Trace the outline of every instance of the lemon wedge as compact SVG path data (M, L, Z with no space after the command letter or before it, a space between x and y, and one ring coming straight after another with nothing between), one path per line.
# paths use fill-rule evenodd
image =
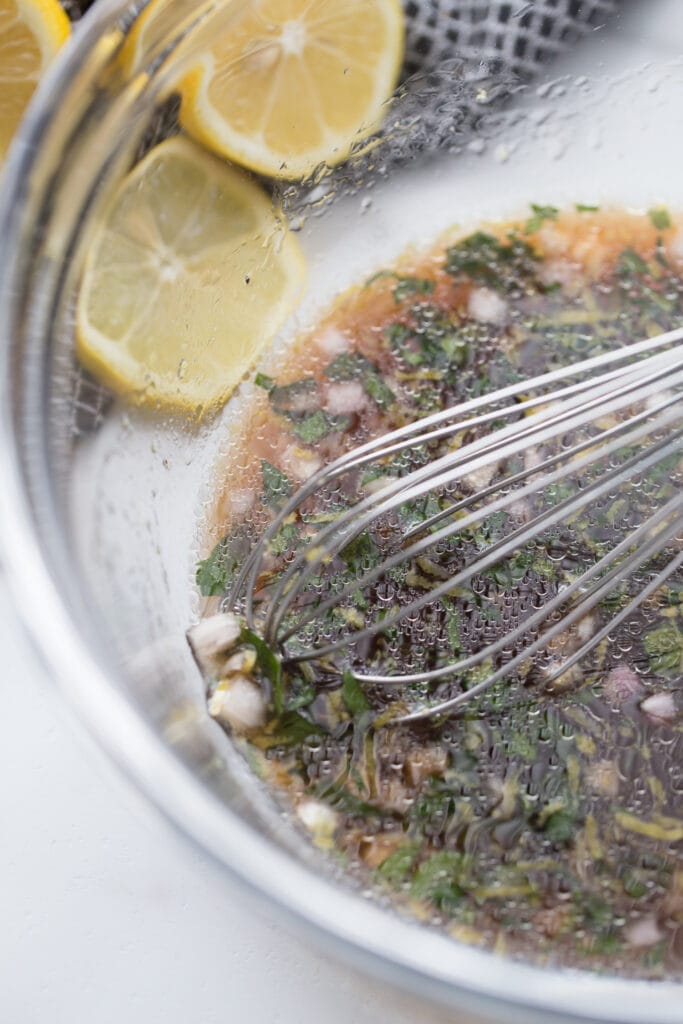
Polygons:
M303 178L323 162L331 166L347 158L353 146L373 131L381 122L386 101L396 85L404 50L404 14L399 0L254 0L217 39L200 64L186 75L181 85L181 120L186 129L204 144L232 160L265 175L281 178Z
M148 153L120 185L88 249L77 309L77 352L82 363L110 388L138 403L181 410L198 415L225 400L295 306L303 287L305 268L299 246L273 208L269 196L242 171L229 166L188 139L179 137L163 142Z
M0 0L0 160L3 158L42 73L69 35L70 21L56 0Z

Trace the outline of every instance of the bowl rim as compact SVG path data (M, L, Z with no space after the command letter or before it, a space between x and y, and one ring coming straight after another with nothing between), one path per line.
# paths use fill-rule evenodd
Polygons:
M355 967L439 1005L510 1022L591 1021L619 1024L677 1024L683 987L674 982L652 982L600 976L586 972L535 967L467 946L404 919L314 873L250 828L192 773L135 710L115 681L121 676L89 647L84 629L70 613L45 554L22 471L18 432L12 416L11 373L16 299L26 258L26 246L36 226L26 214L26 191L40 157L40 142L46 126L56 116L63 96L101 36L136 5L126 0L101 0L85 16L38 88L6 160L0 193L0 410L0 555L4 579L33 654L75 710L77 716L126 777L194 847L220 865L229 876L272 905L287 922L319 945L329 943L337 955ZM41 617L21 613L35 605L35 595L40 593Z

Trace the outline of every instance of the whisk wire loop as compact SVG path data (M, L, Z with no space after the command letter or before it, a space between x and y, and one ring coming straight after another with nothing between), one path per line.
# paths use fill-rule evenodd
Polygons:
M664 349L683 339L683 328L678 328L623 348L602 353L567 367L561 367L538 376L532 381L516 381L492 393L475 397L455 407L438 411L395 430L389 434L372 439L346 453L314 474L283 505L278 515L262 534L250 557L245 560L232 586L228 600L231 605L236 605L244 594L246 620L253 623L253 597L260 568L262 553L281 527L286 518L293 513L324 484L333 481L352 468L359 468L378 458L401 451L415 443L415 438L452 419L456 414L462 422L443 428L448 432L484 424L493 420L505 411L497 408L487 414L476 415L478 410L497 405L511 398L515 404L517 397L531 391L541 391L548 386L572 378L574 382L553 392L523 400L508 409L519 413L536 405L559 400L581 390L586 384L581 378L605 367L615 366L603 374L603 381L617 380L623 371L622 363L630 364L649 353Z
M322 562L335 556L380 517L393 511L398 497L403 502L413 501L489 464L492 450L499 461L519 453L519 442L541 429L541 444L561 432L573 429L588 409L595 407L592 401L577 409L571 408L552 418L544 413L539 414L539 422L513 435L514 440L498 448L496 444L497 433L487 440L484 454L469 460L468 453L478 446L477 442L409 475L410 485L400 488L395 485L365 499L320 533L312 550L299 556L285 571L270 606L265 626L267 640L273 642L288 608ZM363 587L409 558L416 557L431 546L479 523L493 514L563 478L566 470L560 469L516 492L511 492L438 533L432 534L388 559L363 577ZM653 431L648 423L599 449L594 439L579 446L589 452L580 460L576 460L573 467L576 472L630 444L636 444ZM359 587L359 579L354 579L338 594L325 601L280 636L280 642L284 643L299 629L337 604ZM599 409L601 415L609 415L627 403L630 391L625 389ZM610 485L622 481L618 474L604 474L601 490L585 496L573 512L598 496ZM383 629L394 624L410 612L419 610L416 603L400 611L391 622L384 620ZM637 455L625 465L635 471L646 463ZM659 426L663 429L679 416L675 409ZM664 411L679 401L676 396L663 402L661 407ZM374 634L374 626L355 635L357 639ZM656 380L643 390L647 398L654 392ZM499 432L507 440L510 428L504 428ZM434 476L427 472L430 468L442 470ZM565 506L560 504L555 511L565 511ZM298 571L297 582L289 582ZM497 554L494 545L488 555ZM660 449L654 448L653 458ZM540 527L541 520L533 522Z
M228 600L243 609L248 623L292 665L342 655L344 662L405 622L416 622L425 608L473 590L521 552L540 550L555 536L619 494L634 494L651 473L667 475L683 455L683 327L614 351L603 353L432 414L358 446L318 471L284 503L243 565ZM397 710L392 721L408 722L454 711L543 652L546 684L572 669L683 565L683 552L669 553L683 531L683 493L679 490L637 523L623 516L624 537L607 541L581 570L537 605L525 606L498 630L485 630L477 648L432 652L437 664L403 671L353 667L359 684L404 690L413 684L448 683L449 692ZM379 483L297 547L285 567L259 592L264 556L277 532L298 513L313 494L370 465ZM408 598L376 611L375 618L349 627L319 628L332 614L411 565L421 564L432 549L448 555L421 595L408 588ZM584 638L580 622L645 566L652 575L633 595L626 592L619 608ZM324 584L359 537L371 538L379 530L381 557L354 564L353 578L342 574L325 595ZM419 463L411 471L396 470L390 460L404 452ZM403 528L404 510L419 507L430 511ZM496 517L507 526L502 533L488 529ZM568 649L560 658L554 645L562 641ZM472 685L473 669L486 676ZM424 505L438 495L441 508Z
M470 582L473 576L478 575L510 556L538 535L541 526L548 527L564 521L626 479L629 475L646 469L670 455L683 450L683 428L676 432L673 441L658 444L647 457L636 456L620 467L604 475L598 485L564 501L540 515L489 547L486 554L448 580L438 584L426 594L372 625L353 632L354 643L385 631L409 615L420 611L429 604ZM368 574L364 582L377 577L408 557L413 557L436 542L446 539L454 532L467 529L510 504L512 500L518 500L536 491L537 486L535 482L513 496L506 495L483 510L477 511L408 549L390 558ZM340 592L317 607L314 613L305 616L279 638L282 645L308 623L339 603L344 597L358 589L359 581L355 580ZM349 638L343 638L334 643L322 646L296 655L292 661L307 661L326 656L349 646ZM392 676L392 680L399 680L403 683L437 679L452 673L452 665L413 675ZM547 476L545 481L548 485L563 478L565 472L561 469ZM631 440L636 444L643 435L643 431L636 431ZM577 464L577 469L588 463L589 456Z

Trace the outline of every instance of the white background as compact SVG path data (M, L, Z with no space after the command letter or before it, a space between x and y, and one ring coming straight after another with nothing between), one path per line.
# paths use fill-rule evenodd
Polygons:
M320 1020L327 1024L440 1023L453 1018L415 1004L330 962L322 952L311 950L243 899L216 869L180 839L124 783L84 735L48 679L38 673L22 647L5 595L0 592L0 903L0 1018L4 1024L128 1024L209 1024L247 1019L252 1024L308 1024ZM636 14L625 24L615 45L620 58L680 54L683 35L683 0L631 0Z

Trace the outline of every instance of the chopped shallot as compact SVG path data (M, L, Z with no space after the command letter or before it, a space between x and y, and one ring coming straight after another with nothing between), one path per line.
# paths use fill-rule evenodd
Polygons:
M639 694L642 689L642 684L639 678L633 670L626 666L619 666L612 669L606 679L604 686L604 694L613 704L623 704Z
M203 619L188 630L186 636L196 662L205 673L211 674L215 667L215 659L220 655L226 652L238 642L242 629L239 619L233 614L224 612Z
M468 304L468 314L479 322L501 325L506 323L508 316L508 303L492 289L484 287L473 288L470 294Z
M210 715L237 733L247 733L262 727L266 722L267 703L259 686L247 677L236 675L227 680L221 681L207 702Z
M344 381L329 384L326 391L325 406L328 412L333 415L342 415L359 411L367 405L367 396L361 383L357 381Z
M674 697L672 693L664 691L650 695L640 704L640 709L652 720L656 722L669 722L675 720L678 716Z

